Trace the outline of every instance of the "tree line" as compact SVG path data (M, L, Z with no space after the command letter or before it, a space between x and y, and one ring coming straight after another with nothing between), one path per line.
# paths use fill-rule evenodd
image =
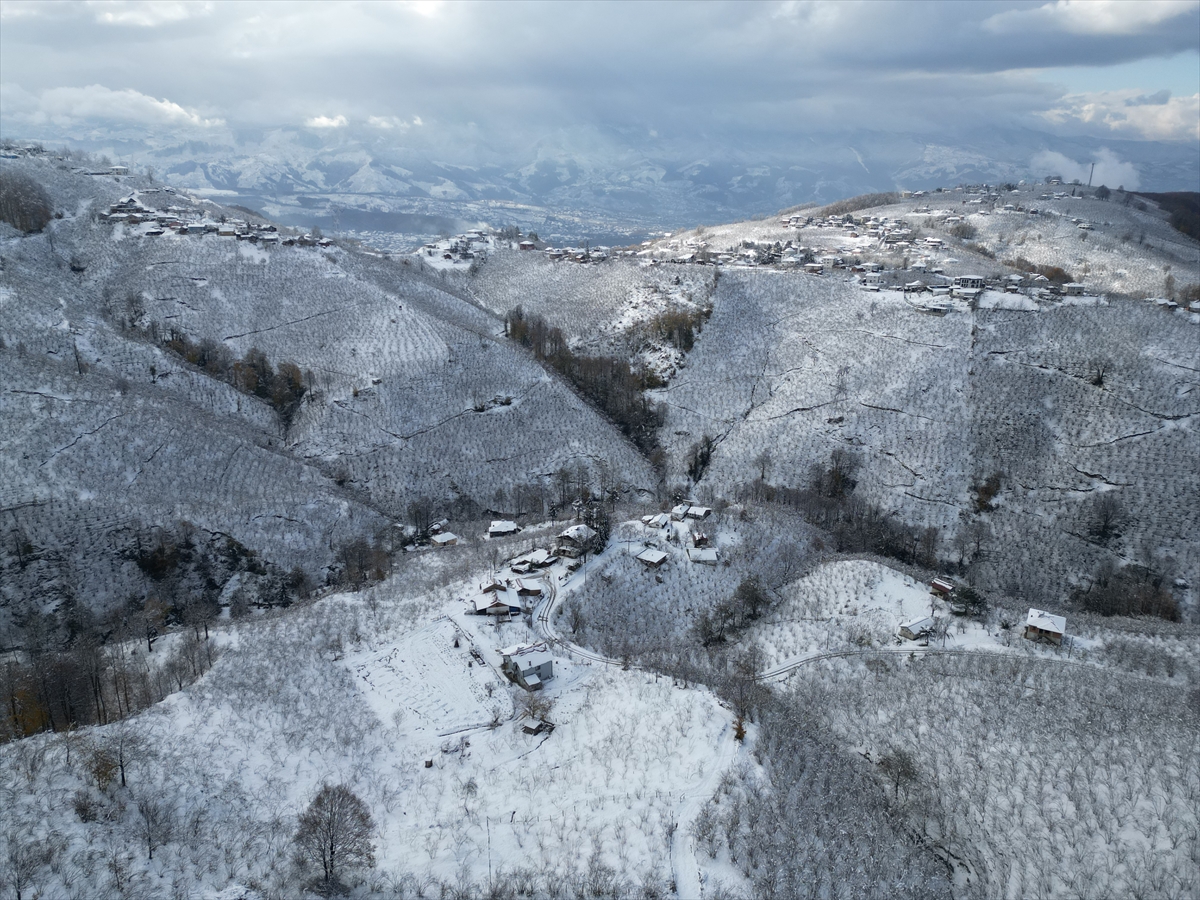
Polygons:
M529 349L537 359L551 366L611 419L616 425L652 462L661 463L663 457L658 441L657 431L664 419L663 409L645 396L644 392L650 385L645 374L632 371L628 362L611 356L590 356L572 352L562 331L535 314L526 314L519 305L505 316L506 335L515 342Z
M295 362L284 361L274 366L262 350L252 346L239 360L225 344L209 339L195 342L180 330L172 328L160 345L207 374L232 386L240 392L265 400L276 410L286 434L304 397L313 383L312 371L302 371Z

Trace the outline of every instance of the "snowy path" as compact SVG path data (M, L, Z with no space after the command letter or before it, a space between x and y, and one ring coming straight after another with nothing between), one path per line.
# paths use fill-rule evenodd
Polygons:
M676 894L682 900L698 900L702 895L699 865L696 858L692 826L704 805L715 792L721 777L730 767L743 747L736 739L732 725L725 725L714 764L703 778L684 794L684 799L677 812L671 847L671 864Z

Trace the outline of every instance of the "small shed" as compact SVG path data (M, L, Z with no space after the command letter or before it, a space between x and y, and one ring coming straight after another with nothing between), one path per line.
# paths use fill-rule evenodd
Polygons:
M533 691L541 689L545 682L553 678L553 658L546 643L520 644L499 650L502 660L502 670L516 683L527 690Z
M934 578L930 585L930 592L943 598L949 598L956 591L956 586L951 582L946 579L940 578Z
M933 628L935 623L932 617L921 617L900 624L899 629L900 636L909 640L916 640L927 635Z
M443 532L432 536L431 541L432 545L437 548L442 548L457 545L458 541L458 537L454 534L450 532Z
M490 537L506 536L518 533L521 529L516 523L508 520L493 520L490 524L488 531Z
M668 553L654 548L647 548L641 553L635 558L649 568L659 569L668 559Z
M520 579L516 579L511 582L511 586L520 597L536 597L540 598L544 592L541 582L536 580L526 581Z
M1037 641L1043 641L1059 645L1061 644L1065 633L1065 617L1056 615L1034 608L1030 608L1026 621L1023 636L1027 639Z

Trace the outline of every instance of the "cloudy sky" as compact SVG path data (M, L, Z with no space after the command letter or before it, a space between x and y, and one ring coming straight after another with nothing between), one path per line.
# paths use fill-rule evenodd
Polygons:
M634 3L250 2L3 2L0 7L0 124L4 136L51 139L92 129L115 128L215 136L278 126L377 133L387 140L515 150L558 128L685 147L783 146L808 134L850 129L920 134L1002 125L1101 138L1200 142L1200 3L1195 0L1058 0L1054 2L908 2Z

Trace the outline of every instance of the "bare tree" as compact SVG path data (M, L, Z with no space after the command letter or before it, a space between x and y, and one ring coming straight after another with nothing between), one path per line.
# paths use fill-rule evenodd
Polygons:
M901 748L892 748L880 759L879 766L892 782L894 786L895 796L898 800L899 790L902 784L907 784L915 780L919 774L912 754Z
M137 807L140 818L138 829L140 836L146 841L149 860L153 860L154 849L170 839L173 822L172 809L159 798L143 797L137 801Z
M37 871L49 862L49 852L40 842L30 839L25 839L18 828L11 826L7 833L3 845L3 855L0 859L0 882L15 893L16 900L22 900L24 893L32 888Z
M320 866L324 882L336 881L340 871L349 866L374 866L374 824L367 805L346 786L324 784L299 819L299 826L294 840L300 861Z
M1105 543L1118 533L1119 527L1124 514L1122 504L1115 494L1109 492L1105 492L1096 497L1092 504L1090 528L1091 532L1101 543Z

